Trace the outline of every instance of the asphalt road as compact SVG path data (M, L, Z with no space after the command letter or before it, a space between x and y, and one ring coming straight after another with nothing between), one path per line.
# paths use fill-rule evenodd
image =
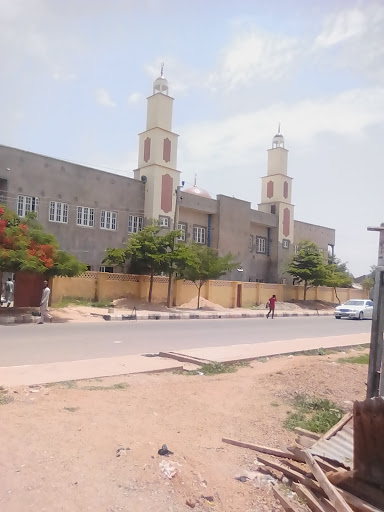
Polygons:
M256 319L177 320L141 321L135 322L125 321L121 322L48 324L41 325L33 324L10 326L0 326L0 367L110 357L135 354L195 348L242 344L315 337L323 337L370 332L371 321L336 320L332 317L291 317L293 318Z

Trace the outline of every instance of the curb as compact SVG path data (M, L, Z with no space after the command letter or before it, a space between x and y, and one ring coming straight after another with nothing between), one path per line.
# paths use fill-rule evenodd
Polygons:
M130 315L113 315L109 314L105 315L99 315L107 321L146 320L168 320L205 319L229 319L252 318L266 318L266 313L230 313L224 312L222 313L211 313L207 314L203 313L179 313L143 314L138 314L136 318L134 318ZM301 313L284 313L275 313L275 318L290 317L302 317L325 316L333 316L333 313L325 312Z

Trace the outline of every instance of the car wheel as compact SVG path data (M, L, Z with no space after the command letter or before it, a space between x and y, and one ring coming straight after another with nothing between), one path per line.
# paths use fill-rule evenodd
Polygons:
M359 314L359 320L363 320L364 318L364 314L362 310Z
M335 316L335 319L341 319L341 317L339 316Z

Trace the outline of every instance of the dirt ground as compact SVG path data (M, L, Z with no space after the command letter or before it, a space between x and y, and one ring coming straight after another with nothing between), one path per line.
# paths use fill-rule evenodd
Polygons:
M61 383L56 385L10 389L7 394L13 401L0 407L0 511L5 512L49 511L78 512L185 512L193 508L185 503L189 501L197 512L269 512L282 510L273 497L270 484L252 480L241 482L235 478L255 469L256 452L222 443L224 437L281 448L293 443L295 435L282 427L294 393L303 393L332 400L347 411L351 409L353 400L364 399L367 365L339 364L340 353L324 356L292 356L254 362L234 373L210 376L167 373L124 376L99 380ZM158 456L158 450L164 443L175 453L167 457ZM176 471L175 477L166 477L167 466Z

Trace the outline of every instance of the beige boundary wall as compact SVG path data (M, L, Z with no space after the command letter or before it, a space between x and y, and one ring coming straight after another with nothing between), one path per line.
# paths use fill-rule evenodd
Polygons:
M142 301L148 297L149 285L149 276L112 273L87 272L78 277L57 277L52 280L52 303L57 303L64 297L102 301L128 297ZM201 296L206 299L227 308L242 307L250 307L254 305L265 304L274 293L279 301L303 300L303 287L278 284L228 281L219 280L206 282L202 287ZM193 282L187 281L177 281L173 288L173 305L179 306L188 302L197 296L197 289ZM337 299L334 288L318 287L309 289L307 293L307 300L319 300L336 303ZM154 278L153 293L153 303L165 303L167 298L168 278L157 276ZM337 289L337 294L342 303L351 298L367 299L367 292L350 288L343 289Z

